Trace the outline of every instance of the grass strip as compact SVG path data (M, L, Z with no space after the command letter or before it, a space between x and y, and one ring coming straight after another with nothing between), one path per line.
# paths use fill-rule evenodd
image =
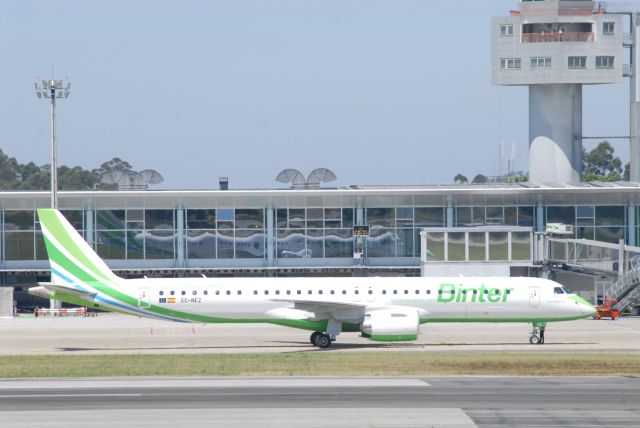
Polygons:
M49 377L145 376L363 376L483 375L581 376L640 375L640 356L631 354L603 353L562 354L542 353L531 354L513 353L475 353L453 354L373 352L369 353L346 353L313 352L289 354L222 354L188 355L107 355L0 356L0 378Z

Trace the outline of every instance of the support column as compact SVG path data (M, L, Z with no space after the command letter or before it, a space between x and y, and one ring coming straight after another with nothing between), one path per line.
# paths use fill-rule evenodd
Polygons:
M638 128L640 122L638 115L640 112L639 105L640 96L638 84L638 73L640 73L640 69L638 61L637 47L640 42L640 35L638 31L638 16L634 13L630 14L632 36L631 34L632 44L630 48L630 88L630 177L630 181L635 182L640 182L640 153L638 145L638 136L640 132Z
M179 204L177 209L176 216L176 235L177 243L176 247L177 251L176 258L176 267L180 268L184 268L186 266L185 257L185 237L184 230L185 232L184 210L181 203Z
M94 210L89 208L85 210L85 219L84 217L85 225L85 239L91 248L96 249L95 244L95 219Z
M530 142L529 161L529 181L533 183L553 182L562 184L579 182L582 168L582 84L545 84L545 85L529 85L529 138Z
M274 209L271 205L266 210L266 266L271 267L275 266L275 241L274 218Z
M446 220L446 227L450 228L454 227L454 213L453 200L452 196L447 196Z
M544 207L542 203L543 202L539 200L536 207L536 224L535 231L538 232L544 232Z
M627 219L627 229L628 245L633 246L637 246L636 237L636 206L632 204L627 207L628 208Z

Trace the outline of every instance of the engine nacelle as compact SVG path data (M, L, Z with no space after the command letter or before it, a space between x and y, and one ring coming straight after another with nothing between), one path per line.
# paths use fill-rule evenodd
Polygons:
M417 309L407 308L391 308L387 309L373 310L365 314L365 318L361 326L361 331L364 336L376 341L408 341L417 340L419 325L419 317Z

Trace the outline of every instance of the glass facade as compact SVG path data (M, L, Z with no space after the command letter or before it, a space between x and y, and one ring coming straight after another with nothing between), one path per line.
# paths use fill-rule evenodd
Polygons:
M364 258L372 263L394 263L393 260L406 260L405 264L416 264L420 254L420 232L423 227L534 226L550 222L574 225L575 237L616 243L634 233L635 244L640 241L640 224L634 219L629 227L628 212L640 219L640 209L634 206L632 211L625 205L550 204L542 206L530 204L447 204L444 199L441 206L407 203L406 199L385 204L376 199L376 206L355 207L333 202L303 207L219 207L177 208L127 208L84 210L62 210L63 214L104 259L122 261L156 260L174 266L190 262L194 266L203 261L217 261L218 265L268 266L273 265L303 265L293 259L310 259L305 265L352 263L355 252L363 251ZM465 232L448 234L445 247L445 235L434 233L428 237L428 258L443 261L446 249L448 260L503 260L509 251L513 260L527 260L530 255L530 238L514 232L508 247L506 235ZM34 209L0 209L0 263L46 260L45 244ZM370 236L353 238L352 227L357 224L370 226Z

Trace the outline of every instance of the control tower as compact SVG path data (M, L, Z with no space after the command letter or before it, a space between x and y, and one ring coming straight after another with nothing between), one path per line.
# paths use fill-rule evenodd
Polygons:
M582 86L586 84L619 83L623 78L623 52L622 15L607 15L603 6L598 2L579 0L520 0L518 9L510 12L509 16L492 18L492 83L499 85L527 85L529 89L529 182L574 183L579 182L582 165Z

